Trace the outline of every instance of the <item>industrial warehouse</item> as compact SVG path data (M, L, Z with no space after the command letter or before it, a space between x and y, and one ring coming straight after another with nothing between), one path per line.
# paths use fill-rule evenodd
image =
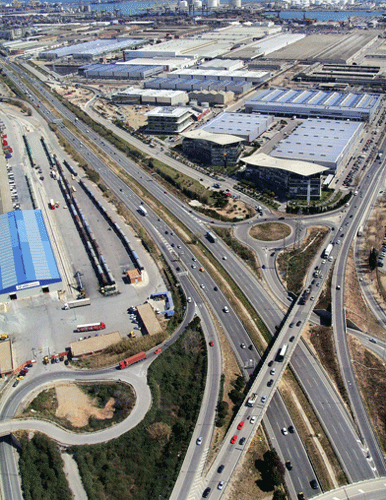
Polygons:
M319 117L337 119L345 119L361 121L371 121L377 110L380 104L381 96L367 93L358 93L330 92L318 90L301 90L272 88L263 91L253 99L245 103L245 108L247 113L264 113L290 117L296 116L301 117Z
M351 149L358 139L362 131L363 127L362 123L346 121L314 119L308 119L295 129L287 138L280 142L271 154L272 157L285 160L297 160L315 163L328 168L328 173L335 174L341 170L350 153Z
M0 300L4 302L61 289L62 282L43 218L41 210L19 210L0 215Z
M186 104L189 100L188 95L185 91L163 90L157 90L134 88L132 87L118 92L112 96L112 101L116 103L123 104L123 103L136 104L140 103L145 104L176 106Z
M215 134L228 134L240 137L247 142L251 142L264 133L273 122L275 117L268 115L247 114L241 113L229 113L225 112L220 114L215 118L201 127L201 130Z

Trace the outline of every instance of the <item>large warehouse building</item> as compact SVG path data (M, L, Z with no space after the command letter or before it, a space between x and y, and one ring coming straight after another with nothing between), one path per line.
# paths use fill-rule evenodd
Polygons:
M351 154L351 150L358 139L363 128L363 123L346 121L313 119L308 119L295 129L293 133L277 145L279 146L271 153L271 157L280 158L286 160L297 160L311 162L328 168L330 173L335 174L340 170L348 156Z
M129 47L135 47L143 44L146 41L137 39L99 39L88 42L73 45L69 45L62 47L46 51L40 53L39 56L42 59L54 60L59 58L71 56L75 59L93 60L93 59L112 52L122 50Z
M268 115L249 114L239 113L229 113L225 112L220 114L212 120L201 127L199 129L216 134L228 134L240 137L247 142L251 142L267 130L269 126L273 121L275 117Z
M165 106L175 106L187 104L189 100L188 94L184 91L164 90L142 89L131 87L118 92L112 96L112 101L116 103L131 103L154 104Z
M42 214L41 210L27 210L23 211L17 210L0 215L0 301L8 301L61 289L62 282Z
M318 90L300 90L290 89L274 88L265 90L259 94L252 100L245 102L245 108L247 113L260 113L275 114L279 116L317 117L337 119L345 119L361 121L370 121L376 112L380 104L381 96L367 93L358 93L330 92Z
M246 163L245 177L255 182L262 187L269 188L281 196L285 196L292 199L303 199L309 201L319 199L321 194L321 174L324 174L328 169L320 165L304 161L292 160L284 160L272 157L263 153L256 153L256 154L240 159Z

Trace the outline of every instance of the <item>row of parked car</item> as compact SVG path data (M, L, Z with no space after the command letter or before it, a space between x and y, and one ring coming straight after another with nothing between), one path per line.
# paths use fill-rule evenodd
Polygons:
M378 256L378 267L383 267L384 263L384 258L386 255L386 233L385 231L384 239L382 245L381 250Z

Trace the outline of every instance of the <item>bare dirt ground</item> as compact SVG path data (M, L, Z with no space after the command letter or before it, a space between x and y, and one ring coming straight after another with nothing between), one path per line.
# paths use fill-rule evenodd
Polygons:
M239 200L229 200L228 204L222 209L215 209L218 214L222 216L230 218L234 218L241 215L244 219L248 215L252 216L256 213L254 210L243 202Z
M57 417L67 419L73 427L81 428L87 425L91 416L97 419L102 420L113 418L114 412L113 404L115 400L111 397L104 408L99 408L95 406L95 401L86 395L83 391L73 384L57 385L56 392L58 407L56 413Z
M250 236L258 240L267 241L277 241L289 236L291 232L291 229L288 225L280 223L262 223L252 227L250 231Z

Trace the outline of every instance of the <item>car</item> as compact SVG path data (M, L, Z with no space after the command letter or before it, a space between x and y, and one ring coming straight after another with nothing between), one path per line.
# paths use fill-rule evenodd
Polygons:
M205 289L205 285L203 284L202 284L199 286L203 289Z
M270 375L272 376L275 375L275 368L272 368L270 371Z
M235 435L231 438L231 444L233 444L237 441L237 437L239 436Z
M298 495L298 500L305 500L305 497L303 492L299 492Z
M245 349L246 347L245 343L241 343L240 346L242 349Z
M267 382L267 386L270 387L273 385L274 380L272 379L271 379Z
M288 426L288 430L290 433L294 433L295 431L294 427L295 426L292 425Z
M203 438L201 436L197 438L196 443L197 445L201 445L202 443Z
M224 256L222 256L222 260L227 260L227 258L224 254Z
M217 488L218 490L222 490L224 485L224 481L223 480L219 482Z
M273 365L274 361L272 359L268 364L269 368L270 367Z
M312 489L318 489L319 487L317 482L316 479L313 479L310 481L310 485Z
M310 299L312 301L314 301L314 296L311 296Z
M322 260L322 265L326 264L326 260Z
M226 313L230 312L229 311L229 308L226 306L223 307L223 312Z
M195 263L197 260L194 256L192 259Z
M370 338L369 341L375 344L377 343L377 340L373 338Z
M320 282L317 282L316 285L316 287L319 287L320 286Z
M25 377L27 373L29 371L24 369L20 371L19 374L19 375Z
M158 348L153 352L156 354L158 354L162 352L162 348Z
M207 498L210 495L211 489L210 487L207 487L204 491L202 496L203 498Z
M287 435L288 433L287 429L284 427L281 429L281 431L283 435Z
M182 271L181 270L181 269L178 265L176 268L177 273L178 272Z
M16 380L19 381L24 379L24 376L18 375L20 376L17 376Z
M15 380L15 381L12 386L12 387L16 387L19 383L19 380Z
M33 364L32 363L28 363L26 366L26 368L32 368L33 366Z
M192 269L195 269L196 267L195 263L194 265L193 263L191 266Z
M261 402L262 403L264 404L266 402L267 398L267 397L265 394L263 397L262 395Z
M218 291L218 287L216 285L214 288L214 291Z
M291 336L289 340L291 342L293 342L295 338L295 336Z
M219 466L217 470L218 473L222 473L223 469L224 471L225 465L224 466L223 464Z
M336 242L337 245L340 245L341 241L338 239Z
M252 351L253 350L253 346L251 343L248 347L248 349Z
M187 297L187 302L190 303L192 302L192 298L190 297L191 296Z
M289 460L288 459L285 463L286 468L290 471L290 469L291 471L293 467L291 461Z
M301 324L301 320L299 320L296 324L296 325L298 328Z
M243 445L245 443L246 439L245 437L242 437L239 442L240 445Z
M340 290L341 288L340 284L339 286L338 284L336 287L337 290Z
M181 245L177 245L177 248L180 249L182 248Z
M60 356L59 359L60 362L63 362L64 361L64 357L62 356Z
M293 328L293 327L295 323L293 322L291 322L289 326L289 328Z
M202 267L201 266L199 270L201 271L199 272L204 272L204 268Z
M256 422L256 416L252 416L250 419L250 423L253 424Z
M69 365L69 361L67 358L64 362L64 363L67 367Z
M175 244L173 243L171 243L171 247L175 247Z
M237 429L240 430L242 429L244 425L244 421L242 421L238 424Z
M262 269L266 269L266 267L264 263L262 266Z
M214 346L214 342L212 339L209 343L209 346L213 347Z

